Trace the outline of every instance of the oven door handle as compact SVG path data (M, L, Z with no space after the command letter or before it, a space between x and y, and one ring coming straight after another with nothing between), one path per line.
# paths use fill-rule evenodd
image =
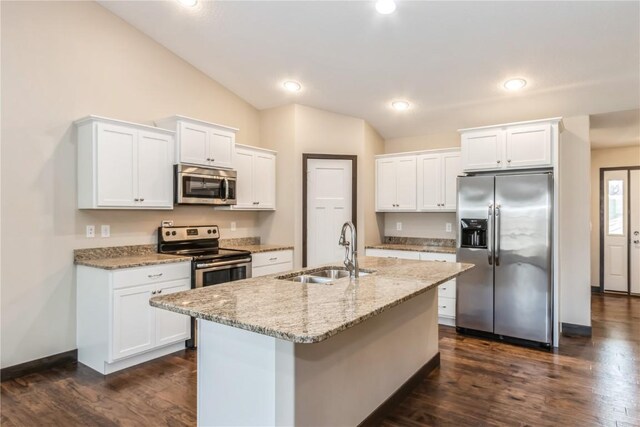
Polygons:
M244 258L242 259L227 261L220 262L204 263L200 264L196 263L195 268L198 269L202 269L214 267L221 267L233 265L242 265L247 263L251 263L252 259L250 258Z

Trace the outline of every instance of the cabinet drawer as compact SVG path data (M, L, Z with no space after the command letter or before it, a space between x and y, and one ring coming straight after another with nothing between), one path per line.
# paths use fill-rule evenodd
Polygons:
M420 253L420 259L422 260L437 261L456 262L456 254L440 253L421 252L423 253Z
M450 298L438 296L438 315L448 317L455 317L455 298Z
M456 295L456 284L455 279L447 282L438 286L438 296L440 297L444 297L451 298L455 299Z
M191 263L187 261L179 263L156 265L117 270L113 274L113 287L115 289L152 283L157 283L181 279L190 279L191 269Z
M290 261L285 263L273 264L262 266L253 266L252 271L252 277L257 277L270 275L279 273L283 273L293 270L293 265Z
M254 268L259 267L276 264L289 263L293 262L293 251L289 250L282 251L277 251L267 252L252 254L252 264Z
M421 255L417 252L396 250L376 249L366 249L365 253L367 257L368 256L378 257L393 258L404 259L419 260Z

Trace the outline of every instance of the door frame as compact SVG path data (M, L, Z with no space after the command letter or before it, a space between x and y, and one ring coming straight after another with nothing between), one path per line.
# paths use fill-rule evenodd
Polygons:
M307 181L307 174L308 170L307 163L308 159L333 160L351 160L352 189L351 191L352 205L351 209L352 215L352 221L357 230L357 155L345 155L325 154L303 153L302 158L303 163L302 172L302 207L303 211L302 224L302 268L307 267L307 207L307 198L308 194Z
M599 287L592 287L592 291L603 293L605 292L604 287L604 226L605 206L604 183L604 176L606 171L612 171L627 170L627 191L630 197L631 193L630 180L630 174L632 170L640 170L640 166L621 166L619 167L608 167L599 169L600 189L599 211L600 221L600 231L599 235L600 239L599 250L599 262L600 266L599 283ZM628 237L629 240L627 248L627 289L626 294L630 295L630 273L631 267L630 252L630 234ZM630 231L631 219L631 205L627 199L627 230Z

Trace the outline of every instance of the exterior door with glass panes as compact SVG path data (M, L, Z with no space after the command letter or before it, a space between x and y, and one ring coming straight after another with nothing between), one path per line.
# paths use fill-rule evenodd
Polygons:
M629 170L624 170L605 170L603 176L603 200L604 208L602 237L604 242L603 246L604 252L602 260L604 291L629 292L629 233L628 224L629 188Z

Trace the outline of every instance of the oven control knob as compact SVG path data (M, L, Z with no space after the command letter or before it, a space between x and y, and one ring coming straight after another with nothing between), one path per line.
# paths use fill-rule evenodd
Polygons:
M213 229L215 230L212 230L212 233L215 234L217 233L217 230Z
M172 232L166 231L165 234L167 236L169 236L171 233Z
M171 233L174 237L176 235L176 231L172 231Z
M207 234L211 234L212 232L212 230L210 229L206 231L209 233Z

